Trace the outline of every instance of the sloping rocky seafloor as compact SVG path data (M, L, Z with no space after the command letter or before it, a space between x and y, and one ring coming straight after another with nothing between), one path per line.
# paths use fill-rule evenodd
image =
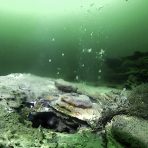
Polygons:
M70 83L60 79L58 80L38 77L30 74L12 74L5 76L0 76L0 148L105 148L103 147L114 148L134 147L141 148L148 147L148 117L147 110L148 104L147 100L148 94L148 84L142 84L145 86L139 86L132 91L128 91L124 88L123 90L119 90L111 88L101 87L94 87L83 84Z

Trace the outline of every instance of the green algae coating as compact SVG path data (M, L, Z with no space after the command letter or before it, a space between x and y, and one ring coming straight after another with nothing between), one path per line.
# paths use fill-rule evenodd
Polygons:
M111 125L108 124L106 127L106 136L107 146L105 147L110 148L125 148L118 142L117 142L113 135L111 131Z
M70 148L68 147L73 148L103 148L102 142L100 138L97 135L93 134L89 131L84 131L81 133L71 134L63 135L59 140L59 147L62 148Z
M32 128L31 126L31 122L25 120L25 121L21 123L20 120L20 116L19 114L14 112L10 113L6 112L6 110L2 107L4 106L0 106L0 147L3 148L7 148L11 147L18 148L28 148L26 147L33 148L39 147L46 148L97 148L102 148L102 142L100 138L96 135L92 133L89 130L81 132L75 134L57 133L52 131L48 129L44 129L40 127L38 128Z
M147 120L139 119L135 117L121 116L116 116L115 118L114 116L114 121L112 125L112 133L117 140L127 146L133 148L137 147L140 148L147 148L148 144L148 122Z

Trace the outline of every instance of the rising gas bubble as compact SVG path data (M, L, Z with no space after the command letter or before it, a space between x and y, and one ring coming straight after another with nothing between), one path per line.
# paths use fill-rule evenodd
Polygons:
M79 80L79 76L78 75L74 78L77 80Z
M92 51L92 48L91 48L86 51L89 53L93 52Z
M51 41L54 42L55 42L55 38L52 38Z

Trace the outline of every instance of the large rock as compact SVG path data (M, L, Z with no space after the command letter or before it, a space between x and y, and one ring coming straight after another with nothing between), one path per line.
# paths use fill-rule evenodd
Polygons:
M145 119L148 119L148 83L144 83L146 84L142 84L134 88L128 96L129 102L129 107L130 105L129 112L130 114L136 116L141 117Z
M96 103L92 103L88 96L76 94L64 94L59 97L58 100L54 101L52 101L51 106L53 107L58 111L68 115L79 119L83 121L86 121L89 125L93 127L97 125L97 122L100 117L101 117L102 109L100 105Z
M148 122L147 120L139 119L135 117L131 117L123 115L117 115L119 116L115 116L112 120L111 126L111 130L108 130L108 127L110 126L106 126L106 128L107 132L111 131L111 133L114 139L121 143L124 147L137 148L147 148L148 144Z

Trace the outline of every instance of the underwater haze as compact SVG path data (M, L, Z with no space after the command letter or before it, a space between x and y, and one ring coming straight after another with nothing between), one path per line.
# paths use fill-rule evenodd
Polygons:
M117 58L127 56L132 54L136 51L144 52L148 52L148 1L146 0L53 0L55 1L47 0L6 0L4 1L0 0L0 75L4 75L12 73L30 73L41 76L59 78L63 78L70 81L85 81L92 82L101 81L101 74L103 71L103 64L106 58Z

